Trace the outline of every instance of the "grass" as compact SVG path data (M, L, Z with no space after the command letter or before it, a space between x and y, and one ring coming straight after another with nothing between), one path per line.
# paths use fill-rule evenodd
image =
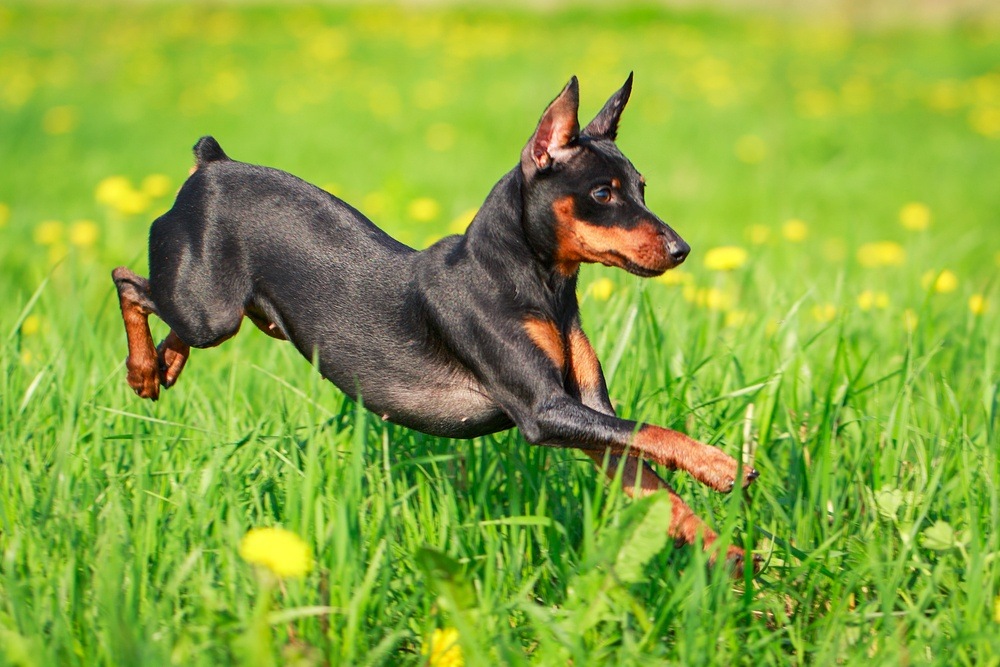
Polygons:
M295 6L210 8L152 5L108 7L18 6L0 8L0 260L0 583L0 663L17 665L302 664L427 664L427 642L436 628L456 628L466 664L1000 664L1000 467L996 232L1000 207L1000 75L997 30L974 24L892 31L635 8L548 13ZM695 248L685 269L647 282L599 267L583 269L582 312L622 415L678 428L734 453L752 450L761 475L746 499L713 495L679 474L670 477L682 495L726 537L756 550L766 561L759 576L734 583L699 551L665 544L662 502L627 502L575 453L527 446L515 431L470 441L437 439L384 423L348 401L290 349L250 329L218 349L195 353L180 383L155 404L138 402L124 382L124 337L108 272L119 263L144 271L147 222L166 208L191 163L189 145L209 132L237 159L278 166L334 190L403 240L419 247L455 230L513 163L543 108L573 73L580 75L585 121L634 68L637 82L619 143L650 181L648 200ZM237 553L249 528L279 524L306 539L316 559L310 575L282 583L267 606L263 580ZM711 271L703 262L709 248L734 245L747 250L747 260L730 271Z

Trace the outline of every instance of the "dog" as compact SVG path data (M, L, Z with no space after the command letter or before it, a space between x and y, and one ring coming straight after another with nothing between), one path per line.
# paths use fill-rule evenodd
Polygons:
M152 223L149 236L149 280L122 266L113 271L128 341L127 381L139 397L155 400L176 382L193 348L215 347L237 333L245 316L271 337L290 341L308 359L315 359L322 376L386 420L436 436L468 439L517 426L527 443L580 449L614 479L619 468L627 494L669 493L673 504L667 533L679 543L713 544L717 536L646 462L684 471L720 493L749 485L759 474L720 450L672 430L616 417L597 356L581 326L576 290L580 264L599 263L650 278L682 264L691 248L647 207L644 200L645 180L616 146L617 126L632 89L632 74L582 131L578 123L579 87L575 76L545 110L516 165L493 188L463 235L450 236L419 252L391 238L350 205L286 172L231 160L213 137L202 137L194 147L196 166L180 190L172 208ZM154 313L171 327L165 339L155 348L147 320ZM738 567L744 563L744 551L731 545L725 558Z

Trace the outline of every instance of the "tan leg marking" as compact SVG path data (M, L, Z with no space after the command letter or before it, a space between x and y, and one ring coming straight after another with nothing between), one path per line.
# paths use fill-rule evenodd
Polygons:
M531 317L526 317L523 322L525 330L532 341L552 362L560 370L564 370L566 363L566 347L564 339L554 321Z

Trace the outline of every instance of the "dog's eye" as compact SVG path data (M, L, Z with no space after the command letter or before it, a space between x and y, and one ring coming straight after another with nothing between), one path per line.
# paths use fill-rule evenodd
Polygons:
M592 191L592 196L598 203L605 204L610 203L612 196L612 191L610 187L606 186L601 186Z

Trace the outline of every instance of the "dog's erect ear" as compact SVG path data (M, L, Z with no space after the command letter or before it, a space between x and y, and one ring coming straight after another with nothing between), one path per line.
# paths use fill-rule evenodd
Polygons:
M630 73L625 83L616 93L612 95L598 114L584 129L583 134L596 138L615 140L617 135L619 121L623 110L630 96L634 73Z
M579 91L577 78L573 76L562 91L544 112L534 133L522 152L522 169L546 170L555 161L566 158L573 150L579 134L578 108L579 104Z

